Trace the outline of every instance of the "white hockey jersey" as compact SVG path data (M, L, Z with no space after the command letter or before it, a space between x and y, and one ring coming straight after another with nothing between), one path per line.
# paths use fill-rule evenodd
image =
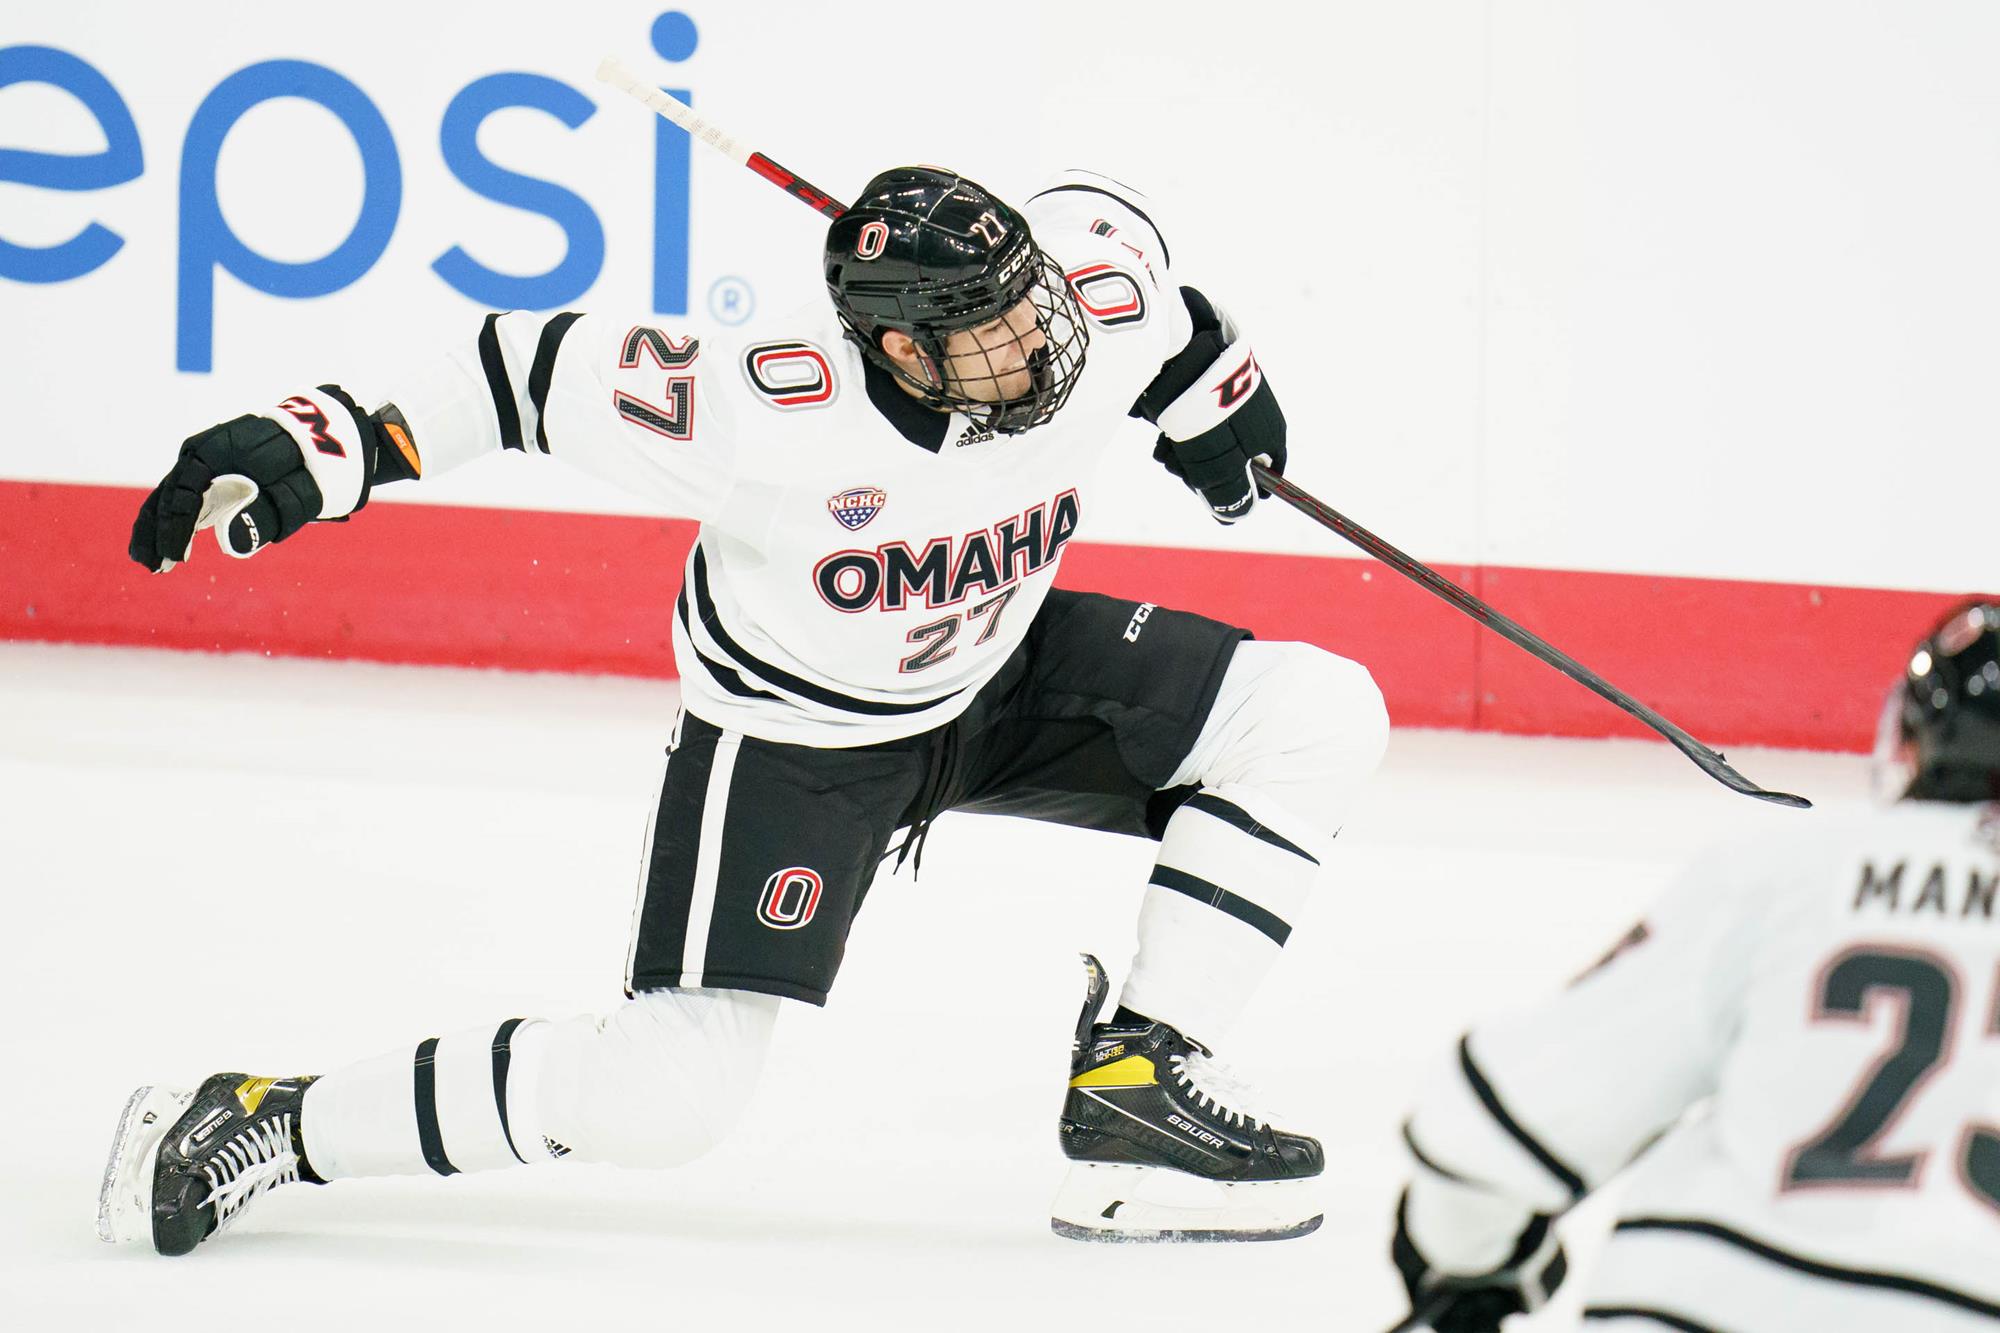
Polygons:
M1411 1231L1436 1262L1464 1271L1499 1260L1524 1211L1557 1212L1631 1163L1615 1231L1586 1288L1592 1326L1764 1333L1921 1333L2000 1328L2000 808L1911 801L1859 821L1815 813L1792 839L1719 849L1693 866L1615 953L1543 1008L1476 1028L1418 1107L1407 1136L1422 1160L1410 1197ZM1512 1203L1511 1217L1481 1203L1472 1183Z
M1042 427L997 437L967 417L923 409L847 342L829 301L774 323L729 330L571 314L490 316L477 342L391 395L411 425L427 476L504 446L543 451L700 524L677 608L673 642L687 708L717 726L767 740L847 748L919 733L954 719L1018 646L1051 586L1064 548L1093 513L1095 475L1114 439L1144 446L1127 410L1192 333L1190 316L1169 274L1169 254L1140 197L1107 177L1071 171L1023 206L1037 241L1067 275L1090 335L1083 368L1067 403Z

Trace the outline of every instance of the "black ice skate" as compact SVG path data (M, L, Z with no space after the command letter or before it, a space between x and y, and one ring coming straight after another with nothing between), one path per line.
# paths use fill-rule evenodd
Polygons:
M1325 1159L1318 1140L1275 1129L1244 1111L1242 1092L1202 1048L1163 1023L1121 1026L1094 1022L1108 993L1108 982L1095 957L1083 956L1090 982L1072 1057L1072 1074L1060 1122L1060 1139L1071 1166L1053 1209L1052 1227L1059 1236L1093 1241L1239 1241L1284 1239L1309 1234L1323 1221L1313 1195Z
M235 1219L252 1199L276 1186L300 1179L301 1155L296 1137L299 1109L310 1078L271 1079L226 1072L208 1077L196 1091L143 1087L132 1093L121 1117L99 1196L98 1234L107 1243L148 1239L162 1255L182 1255Z

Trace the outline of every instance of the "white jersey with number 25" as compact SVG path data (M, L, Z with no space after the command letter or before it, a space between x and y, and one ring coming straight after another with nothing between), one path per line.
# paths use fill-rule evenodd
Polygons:
M1591 1326L1726 1330L1730 1333L1919 1333L2000 1328L2000 809L1910 801L1864 818L1814 812L1788 837L1721 849L1697 861L1614 954L1541 1009L1475 1029L1410 1122L1411 1143L1437 1166L1496 1188L1536 1211L1557 1212L1631 1163L1615 1232L1587 1285Z

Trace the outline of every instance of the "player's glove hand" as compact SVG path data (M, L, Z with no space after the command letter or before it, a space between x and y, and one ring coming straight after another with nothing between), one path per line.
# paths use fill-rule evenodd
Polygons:
M1548 1215L1537 1214L1522 1232L1511 1254L1498 1268L1486 1274L1463 1276L1440 1272L1416 1249L1408 1224L1408 1194L1400 1201L1391 1254L1415 1309L1431 1311L1426 1324L1437 1333L1498 1333L1505 1318L1533 1311L1545 1304L1567 1276L1567 1261Z
M313 520L342 518L365 505L377 447L376 426L338 386L326 385L313 392L294 395L269 414L241 416L188 437L175 465L141 505L128 550L133 559L154 572L163 572L188 559L196 532L214 526L223 551L246 558L269 543L285 539Z
M1249 512L1256 500L1270 493L1254 483L1249 464L1257 460L1281 475L1287 462L1285 419L1249 345L1197 291L1181 289L1197 331L1184 349L1164 365L1130 412L1161 427L1153 457L1204 500L1217 522L1233 523Z

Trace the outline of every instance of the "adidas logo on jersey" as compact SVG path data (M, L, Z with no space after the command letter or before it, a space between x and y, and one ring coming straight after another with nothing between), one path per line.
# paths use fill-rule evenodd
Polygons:
M966 432L956 441L954 447L961 448L988 442L995 438L995 432L990 426L975 423L967 428Z

